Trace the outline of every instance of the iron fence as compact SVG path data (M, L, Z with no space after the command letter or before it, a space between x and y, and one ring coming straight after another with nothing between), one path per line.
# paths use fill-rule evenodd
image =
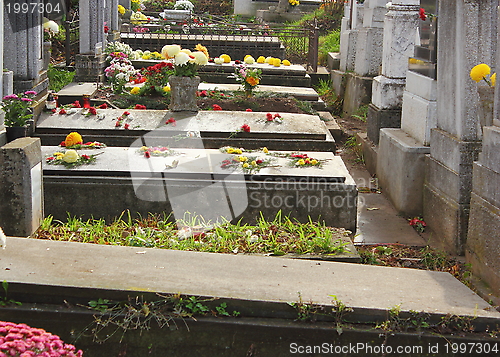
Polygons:
M227 20L213 16L197 15L184 21L169 21L157 20L142 24L138 23L127 26L122 26L121 37L122 42L129 44L133 49L160 51L164 45L174 43L186 48L193 48L199 43L205 46L212 57L225 53L235 59L242 59L247 54L268 56L282 58L298 64L306 64L315 71L317 67L318 37L318 30L316 26L306 27L291 26L273 27L267 25L243 23L227 23Z

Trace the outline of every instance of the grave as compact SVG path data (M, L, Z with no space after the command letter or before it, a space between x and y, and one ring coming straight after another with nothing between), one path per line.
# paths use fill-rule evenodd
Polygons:
M80 150L81 154L91 155L100 152L95 164L84 165L69 169L61 165L43 164L46 214L51 214L56 219L64 219L69 214L78 216L111 219L118 216L126 209L144 216L150 213L174 212L175 218L183 218L187 212L194 215L199 214L212 223L223 218L237 222L241 217L243 222L254 223L261 216L272 221L278 212L304 222L310 219L324 221L327 225L344 228L354 231L356 226L357 189L341 158L329 152L301 152L323 163L321 167L298 167L285 157L275 157L271 150L267 155L262 151L245 153L249 158L274 160L255 172L222 168L226 159L231 160L235 156L213 149L196 149L174 148L169 156L145 156L140 146L163 146L174 141L171 137L145 136L136 140L131 147L110 147L99 150ZM42 151L44 159L62 149L55 146L43 146ZM280 152L287 155L293 152Z
M257 63L250 65L245 65L249 68L260 68L262 72L261 85L274 85L296 87L311 87L311 78L304 67L300 65L295 65L275 67L268 64L261 64ZM230 77L234 72L235 61L228 63L219 64L211 63L200 67L198 73L203 81L211 83L235 83L234 78ZM134 60L132 62L135 68L141 68L151 66L161 62L152 60ZM243 56L235 58L244 58L245 55L251 53L261 53L261 51L246 52ZM278 58L285 59L283 56Z
M121 109L98 109L98 115L105 114L104 119L100 119L96 116L82 116L81 111L71 115L61 115L44 112L40 117L37 123L36 136L41 137L43 145L58 145L70 131L77 131L84 136L86 141L101 141L110 146L128 146L136 139L152 131L151 135L182 135L186 132L199 132L205 148L218 148L226 145L243 146L249 149L267 147L272 150L335 151L335 141L322 120L317 115L297 114L287 113L282 115L283 123L266 122L266 113L258 112L201 111L197 113L147 110L129 110L132 119L127 122L132 130L124 130L123 127L116 128L116 118L122 115L125 110ZM174 144L177 147L189 146L192 139L184 137ZM245 123L251 127L250 132L241 132L241 128ZM165 124L169 118L174 118L178 125Z

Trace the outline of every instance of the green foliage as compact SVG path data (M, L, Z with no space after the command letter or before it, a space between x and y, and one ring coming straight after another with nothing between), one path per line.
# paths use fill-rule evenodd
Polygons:
M327 34L319 37L318 48L318 61L321 65L325 66L327 63L327 57L329 52L340 52L340 30L335 30Z
M22 305L22 303L18 301L11 299L8 298L8 282L5 280L3 280L2 283L2 288L4 291L4 296L2 297L0 297L0 307L5 307L12 304L18 305Z
M343 106L343 98L337 95L333 89L331 81L325 81L320 79L318 83L315 88L319 95L326 104L330 112L334 115L340 116L342 114Z
M229 0L219 0L215 1L211 0L190 0L194 6L194 12L198 14L204 13L208 13L212 15L228 15L226 16L232 15L233 11L233 1Z
M352 117L362 121L365 122L367 121L367 117L369 108L369 105L367 104L362 106L361 106L351 115Z
M328 227L322 222L314 222L300 223L287 217L282 217L279 212L273 221L268 221L261 217L255 225L224 222L217 225L211 225L198 216L190 217L174 222L165 216L151 215L146 218L137 219L132 222L121 216L109 225L102 219L95 219L83 220L73 217L68 217L68 222L53 221L50 216L43 222L42 227L35 234L35 238L102 244L148 247L183 250L225 253L262 253L278 255L289 254L329 254L333 255L348 252L345 248L346 244L338 237L348 237L348 232L344 230ZM193 227L191 233L186 238L176 229L179 227ZM205 229L196 226L207 227Z
M53 65L49 64L48 72L49 84L49 89L55 92L59 91L68 84L72 82L74 77L75 73L74 71L69 71L65 69L59 68L54 67Z

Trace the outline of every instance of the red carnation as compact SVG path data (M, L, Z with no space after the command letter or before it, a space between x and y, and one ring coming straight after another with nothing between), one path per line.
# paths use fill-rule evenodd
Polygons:
M135 105L135 109L139 109L142 110L146 109L146 106L145 105L137 104Z
M89 113L93 115L97 115L97 111L95 107L90 107L89 109Z
M267 121L272 121L273 119L273 115L271 113L267 113L266 115Z
M222 110L222 107L217 104L213 104L213 110L218 111Z
M117 120L115 124L115 127L120 127L121 125L121 120Z
M427 16L424 9L422 8L420 8L419 12L419 16L421 20L425 21L427 17Z
M123 113L123 116L129 116L130 114L130 112L126 111Z
M59 114L67 114L67 113L64 108L61 108L59 112Z
M244 124L241 128L244 132L250 132L250 126L248 124Z
M272 118L281 118L281 115L277 113L273 115L275 116Z
M79 100L76 101L71 105L75 108L81 108L81 105L79 101L77 101Z
M124 126L125 131L126 130L129 130L130 128L130 124L126 123Z
M257 164L262 164L263 162L263 160L261 159L259 159L257 160L256 161Z
M253 110L249 108L248 109L247 107L246 112L253 112Z
M107 109L108 107L107 103L104 103L100 105L99 104L98 108L103 109Z
M65 141L62 141L60 144L60 146L65 147L66 146Z
M53 112L51 113L55 113L58 111L55 109L50 110Z
M144 155L146 158L150 158L151 155L149 151L145 151L144 154Z
M87 154L82 154L81 157L82 158L86 160L90 159L90 156L86 155Z
M173 118L169 118L166 123L167 124L172 124L172 126L176 126L176 120Z

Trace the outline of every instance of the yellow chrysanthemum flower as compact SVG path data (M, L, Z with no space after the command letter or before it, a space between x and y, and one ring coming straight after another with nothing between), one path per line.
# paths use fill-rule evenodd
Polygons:
M235 149L231 148L229 148L225 151L229 154L231 154L235 153Z
M279 58L275 58L273 63L274 67L280 67L281 65L281 60Z
M290 66L291 65L290 61L285 59L285 60L282 61L282 64L285 66Z
M70 132L72 133L68 134L65 140L65 145L66 147L70 147L79 144L83 144L83 139L81 135L79 133L75 132Z
M208 51L206 47L200 44L198 44L195 46L195 50L203 52L207 58L210 58Z
M78 161L79 157L78 153L74 150L67 150L62 158L63 161L67 163L73 163L77 161Z
M270 61L274 58L270 57L266 57L264 63L270 63Z
M257 166L257 163L254 159L251 163L252 166Z
M165 85L167 86L163 87L163 91L166 92L170 92L171 90L171 89L170 85Z
M312 165L317 165L318 163L319 162L315 159L313 159L310 161Z
M142 146L140 149L140 151L147 151L150 149L146 146Z
M124 15L126 11L127 10L123 7L125 6L119 5L118 6L118 12L122 15Z
M130 91L131 94L135 95L139 93L140 92L140 88L138 87L133 87Z
M491 86L494 87L495 87L496 83L496 73L495 73L491 76L490 80L491 82Z
M481 64L477 65L471 69L470 74L471 79L475 81L475 82L479 82L480 80L485 79L487 75L489 75L491 71L490 67L486 64Z
M238 154L242 154L242 150L240 149L234 149L234 153Z
M246 163L243 163L242 167L244 168L248 168L250 165L249 164L245 162Z
M230 56L226 54L223 54L219 57L224 60L224 63L229 63L231 62L231 58Z
M264 147L262 150L263 152L267 154L269 152L267 148L268 147Z
M301 159L297 161L296 165L301 165L299 166L305 165L305 160Z
M262 64L264 64L266 59L265 58L264 56L259 56L257 60L257 63Z
M249 158L245 156L241 156L238 158L240 162L246 162L248 159Z

